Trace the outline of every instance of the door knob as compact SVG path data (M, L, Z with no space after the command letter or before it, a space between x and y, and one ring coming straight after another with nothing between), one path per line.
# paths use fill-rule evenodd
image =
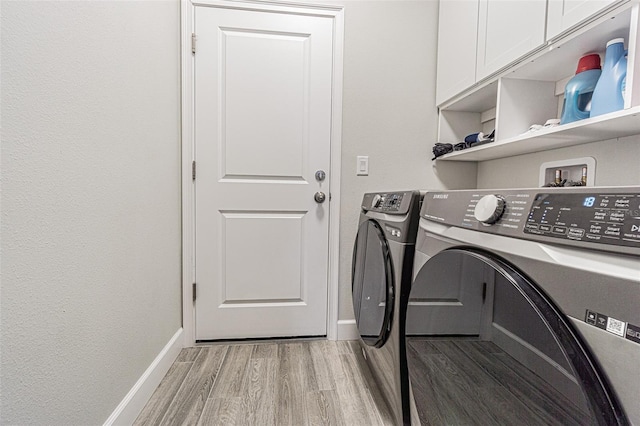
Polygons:
M316 192L314 196L314 200L318 203L322 203L326 200L326 196L325 193L321 192Z

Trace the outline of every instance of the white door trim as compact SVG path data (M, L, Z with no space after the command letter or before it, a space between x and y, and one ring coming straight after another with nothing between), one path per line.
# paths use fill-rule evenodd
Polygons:
M181 58L182 86L181 90L182 130L182 287L184 346L193 346L195 342L195 313L192 290L195 274L195 196L191 166L194 156L194 102L193 95L194 71L192 49L192 36L194 25L194 7L198 5L247 10L287 11L291 13L332 17L334 22L334 32L331 135L330 149L331 153L329 237L327 336L328 340L337 340L339 336L338 329L339 273L339 233L342 112L344 16L344 8L340 6L320 6L288 2L264 1L208 0L181 0Z

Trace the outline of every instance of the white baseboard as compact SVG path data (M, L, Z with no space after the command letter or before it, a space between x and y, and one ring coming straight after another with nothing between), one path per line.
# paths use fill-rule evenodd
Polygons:
M337 320L338 327L337 340L358 340L360 337L357 327L355 319L350 320Z
M131 425L135 420L158 386L179 354L183 346L183 330L181 327L165 346L143 374L105 422L103 426L120 425Z

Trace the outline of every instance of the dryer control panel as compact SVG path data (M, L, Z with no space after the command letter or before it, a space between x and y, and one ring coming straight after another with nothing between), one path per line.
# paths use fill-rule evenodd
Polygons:
M453 226L512 237L578 246L586 246L625 253L640 253L640 187L597 188L589 187L549 188L494 190L470 190L439 192L428 192L425 196L420 218Z
M368 193L364 195L361 207L365 211L375 211L390 214L407 214L412 200L413 191L408 191L406 192L402 192Z

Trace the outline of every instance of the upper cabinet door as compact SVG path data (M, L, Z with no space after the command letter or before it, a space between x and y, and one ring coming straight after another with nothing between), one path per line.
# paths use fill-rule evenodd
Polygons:
M440 104L471 86L476 82L476 54L478 34L478 0L441 0L439 8L439 19L437 65L436 105Z
M514 0L510 1L498 0L479 0L478 51L476 76L478 81L493 73L543 44L545 40L546 0Z
M592 15L615 3L620 3L624 0L548 0L547 37L548 40L554 37Z

